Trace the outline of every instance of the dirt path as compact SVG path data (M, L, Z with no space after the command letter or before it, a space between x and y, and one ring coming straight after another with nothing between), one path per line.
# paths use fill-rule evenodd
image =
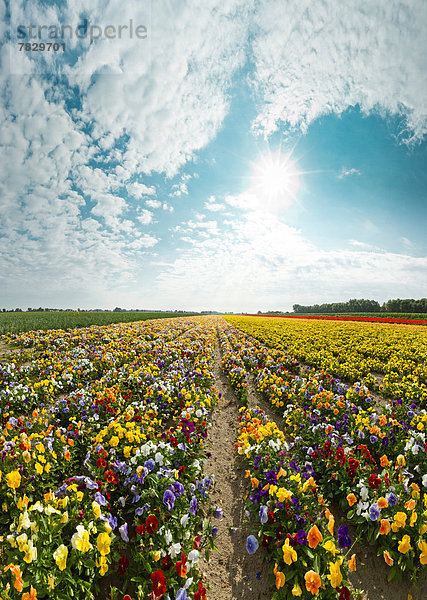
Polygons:
M238 402L220 368L220 352L216 349L215 385L222 395L222 399L213 414L211 427L208 436L208 449L211 454L205 467L205 474L215 473L215 485L211 497L211 504L223 508L223 517L217 521L218 535L216 542L219 553L214 551L211 555L209 563L203 562L202 568L210 587L208 594L209 600L270 600L272 593L270 589L269 578L270 566L262 563L263 553L259 550L252 556L248 555L246 549L246 539L252 532L249 525L245 523L244 505L245 485L245 470L235 454L234 447L238 430ZM230 535L230 528L235 528L235 532Z
M19 354L23 352L28 351L28 348L18 347L13 347L1 341L0 342L0 357L4 358L5 357L9 354Z

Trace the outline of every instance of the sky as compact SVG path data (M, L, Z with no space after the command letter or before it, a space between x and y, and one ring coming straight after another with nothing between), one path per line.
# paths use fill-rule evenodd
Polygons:
M427 77L427 4L422 0L348 0L338 3L332 0L186 0L68 1L15 0L10 4L0 0L0 219L0 307L114 308L240 311L292 310L292 305L342 301L352 298L418 298L427 296Z

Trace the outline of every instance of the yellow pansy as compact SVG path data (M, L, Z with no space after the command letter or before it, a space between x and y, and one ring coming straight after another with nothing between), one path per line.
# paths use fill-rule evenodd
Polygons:
M339 551L336 547L335 543L331 540L328 540L323 546L324 549L328 552L329 552L335 556Z
M66 564L68 555L68 551L67 547L63 544L62 544L54 551L53 556L58 567L62 572L66 567Z
M110 553L111 538L110 537L107 533L103 532L98 535L97 542L97 548L99 552L102 556L104 556Z
M21 485L21 476L19 470L15 470L10 472L6 475L6 482L9 488L16 489Z
M101 513L101 509L99 504L95 501L92 502L92 507L93 513L96 519L97 519L100 517Z
M92 546L89 540L89 532L85 529L83 525L77 525L77 532L72 536L71 541L72 547L84 553L88 551Z
M330 562L330 574L327 576L330 581L332 588L336 588L340 586L342 581L342 575L340 569L340 561L338 560L334 563Z
M399 543L398 545L398 549L400 553L405 554L412 548L410 543L410 539L409 535L404 535L402 539Z
M276 493L276 496L279 502L283 502L286 500L290 499L292 495L292 492L291 492L282 487L278 489Z
M289 539L288 537L285 541L284 545L282 547L283 555L283 559L286 564L289 565L293 562L296 562L297 558L297 554L296 552L289 543Z

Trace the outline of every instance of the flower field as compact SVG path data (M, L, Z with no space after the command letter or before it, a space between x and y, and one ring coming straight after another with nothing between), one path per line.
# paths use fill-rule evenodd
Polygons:
M384 396L400 399L413 400L427 406L427 330L422 326L401 326L343 321L249 317L231 316L226 319L238 328L274 348L285 350L296 359L307 363L351 382L361 381L373 391L377 391ZM376 381L375 375L380 375L381 382Z
M0 523L2 576L0 586L0 598L20 600L117 597L160 598L167 593L171 598L203 600L206 593L196 568L202 553L212 548L215 531L205 506L212 479L203 473L208 416L217 402L212 375L215 328L210 319L187 318L114 325L67 331L32 332L12 335L7 339L27 350L9 356L0 368L0 402L3 431L0 440Z
M257 530L249 550L261 545L272 560L276 591L272 598L304 597L335 598L342 600L350 597L346 574L356 567L356 556L350 552L355 540L374 544L378 553L389 567L388 580L400 580L403 576L415 582L424 576L427 562L427 471L425 429L427 425L427 412L420 404L408 398L392 399L381 409L375 409L368 387L359 381L350 385L321 369L301 365L282 349L267 347L261 342L230 325L222 328L223 344L227 344L236 364L244 364L247 378L251 372L258 390L284 420L281 430L260 410L242 407L236 452L244 458L248 482L247 509L254 517ZM291 336L269 322L246 318L226 317L229 321L264 338L273 346L273 340L289 341ZM301 329L297 329L295 346L310 352L309 322L304 347ZM347 522L336 530L334 517L327 505L331 501ZM410 337L408 344L418 340L416 358L426 351L417 337ZM345 357L357 372L355 352ZM329 329L324 329L327 340L341 338ZM322 358L316 344L320 344L319 334L311 357ZM387 347L398 346L393 333L388 331L392 339ZM423 381L419 378L419 388L423 399ZM385 340L387 335L375 332L379 339ZM231 367L230 382L235 385ZM352 539L348 525L355 533Z
M359 560L356 541L372 545L383 561L390 581L422 582L427 562L426 357L426 329L386 325L233 317L185 317L62 330L15 333L1 337L13 350L5 353L0 364L0 569L0 599L5 600L67 599L166 600L207 600L211 594L200 564L214 550L223 551L217 525L223 511L209 501L216 474L205 472L211 411L222 411L215 376L218 362L235 394L235 455L242 462L246 493L240 500L253 526L242 552L265 556L271 579L262 583L271 600L291 599L348 600L352 593L352 574ZM247 404L252 381L271 411ZM375 387L375 374L383 374L382 387ZM372 386L383 395L380 403L371 391Z

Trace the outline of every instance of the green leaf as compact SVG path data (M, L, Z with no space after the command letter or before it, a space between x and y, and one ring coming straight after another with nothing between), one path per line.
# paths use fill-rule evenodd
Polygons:
M306 548L306 553L309 558L313 560L314 558L314 553L310 550L312 549Z
M316 554L314 558L313 565L314 565L314 569L318 574L320 570L319 559L319 554Z

